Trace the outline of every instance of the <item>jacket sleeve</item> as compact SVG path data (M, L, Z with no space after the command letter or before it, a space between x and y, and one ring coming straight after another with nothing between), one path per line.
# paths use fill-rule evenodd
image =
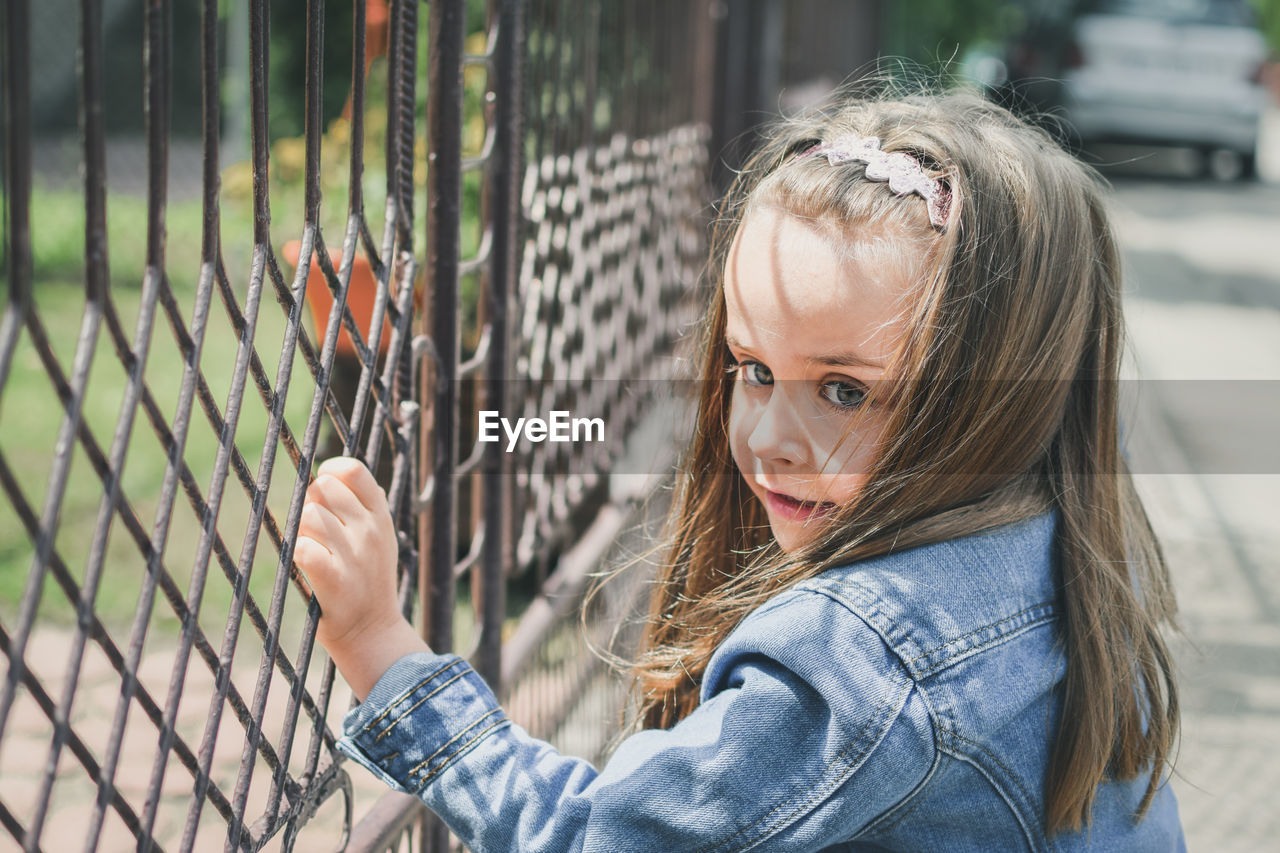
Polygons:
M379 680L365 701L346 716L340 748L398 790L416 794L474 851L653 851L721 853L759 848L774 851L818 850L856 834L909 796L928 774L936 755L927 709L910 679L876 632L842 605L815 591L788 590L746 617L715 653L703 681L701 706L670 730L642 730L623 741L602 771L583 760L561 754L508 719L481 677L456 655L419 653L402 658Z

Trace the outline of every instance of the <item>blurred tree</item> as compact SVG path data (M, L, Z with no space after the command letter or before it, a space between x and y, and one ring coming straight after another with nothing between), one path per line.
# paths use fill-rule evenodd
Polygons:
M79 106L78 34L75 29L79 13L77 0L42 0L31 5L30 36L31 46L32 124L40 137L78 134ZM144 131L144 88L145 3L140 0L103 0L100 10L105 50L102 60L104 111L107 132L124 136L141 136ZM198 137L201 127L200 92L200 11L198 3L180 3L170 6L168 38L171 51L170 84L174 93L196 93L195 97L175 96L170 103L170 129L175 136Z
M272 140L303 134L306 70L306 31L304 6L296 0L270 0L270 131ZM324 5L322 127L328 127L331 121L343 113L350 91L354 25L352 0L329 0ZM486 0L467 0L467 33L485 29ZM426 94L425 77L426 39L417 48L420 71L417 93L420 105L425 105ZM424 26L429 14L429 6L423 3L418 10L420 26ZM392 6L391 0L383 4L368 0L367 7Z
M1258 12L1260 25L1266 37L1273 55L1280 56L1280 0L1250 0Z
M301 135L304 128L306 72L306 32L305 9L297 0L270 0L270 80L269 108L270 134L272 139ZM341 114L350 90L351 78L353 23L353 0L332 0L324 5L322 127Z
M1025 25L1027 0L909 0L891 4L890 32L887 45L890 53L930 66L958 64L968 49L986 43L999 43Z

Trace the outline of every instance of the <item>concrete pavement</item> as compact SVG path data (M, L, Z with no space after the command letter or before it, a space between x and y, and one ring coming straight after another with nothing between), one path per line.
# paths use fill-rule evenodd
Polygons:
M1137 482L1169 560L1181 608L1184 633L1174 641L1183 703L1183 728L1173 784L1179 797L1189 850L1223 853L1280 849L1280 609L1280 471L1265 447L1230 447L1233 461L1248 460L1255 448L1261 461L1254 473L1244 473L1245 465L1206 466L1203 446L1258 439L1228 428L1215 435L1193 417L1198 390L1262 392L1275 406L1252 414L1270 430L1280 405L1280 276L1273 248L1280 235L1280 187L1263 184L1227 186L1177 180L1118 182L1112 214L1124 249L1129 291L1125 307L1130 340L1126 376L1150 380L1132 385L1142 399L1134 420L1134 440L1145 456ZM1280 159L1268 154L1267 168Z

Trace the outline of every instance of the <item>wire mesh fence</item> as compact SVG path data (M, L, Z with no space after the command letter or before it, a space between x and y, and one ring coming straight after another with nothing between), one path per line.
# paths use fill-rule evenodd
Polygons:
M646 411L644 399L588 377L668 376L671 349L691 315L707 190L712 44L710 2L619 4L564 0L330 2L199 4L198 54L176 47L174 3L152 0L142 6L142 136L130 144L146 178L122 189L116 179L107 63L120 3L84 0L68 11L64 44L74 27L77 179L33 131L32 108L46 58L33 51L31 0L10 0L4 8L4 288L0 335L0 545L0 849L370 849L404 842L443 851L449 842L415 807L349 775L333 745L351 696L313 639L319 613L291 559L304 493L318 460L338 452L363 458L388 491L401 541L401 604L436 649L465 652L533 732L583 756L603 757L624 693L587 646L603 644L643 589L640 578L610 590L582 633L573 617L585 580L626 518L611 473ZM479 409L528 413L567 409L609 422L608 441L589 447L543 443L515 454L476 439ZM175 102L187 110L199 103L199 161L198 193L172 189L192 147L173 134ZM276 60L284 44L302 45L297 101L291 103ZM350 52L336 115L326 103L335 38ZM301 135L280 134L280 104L296 103ZM239 125L249 130L244 162L235 155Z

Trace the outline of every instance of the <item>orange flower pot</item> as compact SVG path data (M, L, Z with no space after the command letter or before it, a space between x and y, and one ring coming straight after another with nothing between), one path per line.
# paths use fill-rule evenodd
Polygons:
M358 251L353 261L346 303L358 327L367 340L378 285L366 256ZM317 260L313 256L307 278L306 297L316 332L316 344L320 347L326 335L333 299L328 284ZM337 340L337 352L353 357L357 356L353 340L346 328L341 328ZM301 240L291 240L282 247L282 256L296 268L300 258ZM389 346L391 327L384 313L379 353L384 355ZM330 248L329 253L333 268L337 270L341 262L341 251Z

